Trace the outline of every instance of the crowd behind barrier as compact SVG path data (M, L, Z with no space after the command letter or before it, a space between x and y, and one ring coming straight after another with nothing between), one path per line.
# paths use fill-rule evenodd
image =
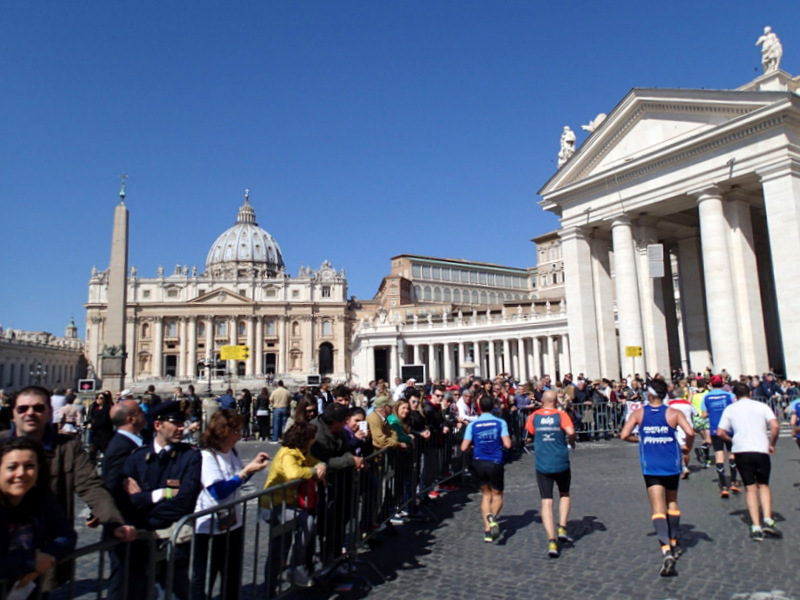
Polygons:
M156 576L164 574L166 598L207 598L212 596L210 575L203 581L201 594L190 588L198 583L178 574L183 567L185 574L195 573L195 560L198 537L194 532L197 521L210 515L214 528L226 512L241 507L243 535L222 534L226 552L239 551L243 560L237 564L226 562L215 582L216 593L232 578L241 598L264 598L282 594L295 585L294 570L308 559L312 567L312 575L322 580L340 567L350 571L358 560L358 551L380 531L396 522L398 515L424 515L425 498L442 483L463 476L465 463L459 450L463 432L463 428L435 438L431 437L408 449L384 448L365 458L366 467L358 471L345 469L329 471L326 479L309 487L304 480L296 480L249 494L236 500L185 516L172 528L169 539L160 539L152 532L140 530L135 544L146 544L146 563L132 564L123 548L132 545L110 539L79 548L58 564L70 564L71 574L68 583L50 593L50 599L70 599L84 596L109 597L104 589L108 580L108 551L122 548L124 579L147 577L147 596L140 600L151 600L156 592ZM421 482L422 466L427 460L434 474L429 482ZM181 565L179 548L188 543L189 565ZM1 581L0 597L6 598L11 582ZM270 498L271 509L263 509L263 498ZM210 574L212 556L209 552L206 573ZM89 590L85 584L88 578L97 583ZM308 548L307 556L296 551L300 547ZM31 598L39 597L42 589L38 588ZM122 599L127 600L127 588L125 584Z

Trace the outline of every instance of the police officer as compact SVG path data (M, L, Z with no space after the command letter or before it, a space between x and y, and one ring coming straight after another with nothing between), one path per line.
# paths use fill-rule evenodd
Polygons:
M193 513L201 487L201 455L189 445L181 442L185 425L185 412L181 410L180 402L171 401L160 404L153 412L155 435L152 443L139 448L129 456L123 469L123 484L128 496L125 506L126 513L139 528L154 531L161 539L168 539L173 533L171 527L183 517ZM173 583L173 594L182 600L188 599L190 588L188 574L190 555L190 540L183 541L179 533L175 550L175 567ZM142 554L143 548L139 548L131 557L133 575L137 559L147 559ZM163 586L166 573L162 568L156 576L159 583ZM131 584L133 588L142 584L136 582L140 577L130 576ZM140 590L130 589L134 594ZM146 590L141 590L142 595L146 595Z

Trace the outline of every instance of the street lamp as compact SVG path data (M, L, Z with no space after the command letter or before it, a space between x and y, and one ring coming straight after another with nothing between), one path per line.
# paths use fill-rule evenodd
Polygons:
M211 368L213 363L214 365L216 361L209 356L202 360L205 367L208 379L207 395L212 397Z
M30 370L30 376L34 383L34 384L39 385L43 378L47 376L47 371L40 362L37 365L35 370Z

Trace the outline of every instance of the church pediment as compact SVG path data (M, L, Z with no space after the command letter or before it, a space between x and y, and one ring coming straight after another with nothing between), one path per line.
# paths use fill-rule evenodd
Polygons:
M590 135L571 158L547 183L539 193L545 195L559 189L606 172L611 172L634 161L638 161L740 119L785 97L784 93L735 91L633 89L609 115L599 128Z
M236 306L251 306L255 304L253 300L227 289L218 289L206 293L196 298L189 301L188 304L202 305L211 304L222 304Z

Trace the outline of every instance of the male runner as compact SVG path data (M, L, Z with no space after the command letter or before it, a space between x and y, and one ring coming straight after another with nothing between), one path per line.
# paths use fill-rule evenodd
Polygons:
M725 408L735 401L734 394L723 389L724 381L721 375L713 375L710 379L711 389L703 398L701 405L702 416L709 418L709 430L715 455L715 466L717 472L721 498L728 498L729 490L725 474L725 453L727 449L730 469L730 491L738 493L741 489L736 481L737 475L735 456L732 452L730 438L726 440L717 435L719 421Z
M683 398L676 398L668 402L668 407L681 411L689 423L693 423L693 417L697 414L692 404L687 400ZM681 478L688 479L690 472L688 467L691 449L686 443L686 438L682 429L676 430L683 457L683 468Z
M710 458L710 449L712 444L709 429L708 417L702 417L702 401L708 391L706 378L699 377L696 381L696 387L691 387L691 404L695 410L696 414L692 422L696 433L701 436L702 444L700 448L695 448L695 455L703 468L709 468L711 463Z
M735 382L733 389L738 401L724 409L717 430L717 436L731 443L730 429L733 433L732 443L746 492L746 502L751 519L750 537L755 541L763 541L765 533L774 537L781 537L781 533L777 528L772 515L772 503L769 481L771 467L770 456L774 451L779 432L779 423L769 406L761 402L750 399L750 391L747 385L740 382ZM759 509L759 504L764 517L762 521Z
M490 414L494 407L494 398L489 394L483 394L478 404L482 414L467 426L461 446L461 451L466 452L474 443L473 462L473 472L480 487L482 495L481 509L484 525L484 541L490 543L497 539L500 531L497 517L503 505L504 478L503 449L511 449L511 440L506 422Z
M572 421L566 413L556 408L557 402L557 393L549 389L542 394L542 407L531 414L526 425L527 431L534 436L534 444L537 481L541 498L541 511L542 521L548 540L548 555L552 558L557 558L560 553L558 542L572 542L566 530L570 506L570 489L571 475L569 453L569 446L574 446L576 434ZM558 486L559 494L559 522L557 543L553 511L553 490L554 484Z
M694 433L691 426L682 413L665 405L664 400L667 394L667 384L662 380L652 380L648 389L649 404L632 414L619 436L622 440L639 444L641 466L652 511L652 522L661 545L662 557L661 576L677 576L675 568L676 559L682 553L677 540L679 528L680 514L677 497L680 476L682 469L682 455L675 431L679 427L685 432L687 446L692 446L694 439ZM633 435L635 426L639 427L638 435Z

